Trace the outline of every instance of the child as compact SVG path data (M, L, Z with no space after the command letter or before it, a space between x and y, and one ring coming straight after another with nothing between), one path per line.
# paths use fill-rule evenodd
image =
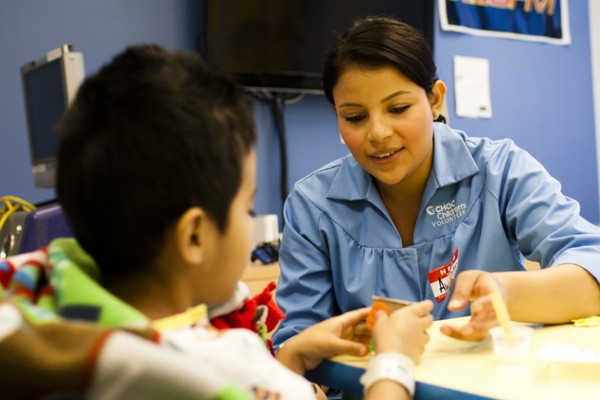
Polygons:
M44 265L53 285L54 308L62 315L96 321L106 326L156 332L155 340L199 361L224 382L210 393L235 397L250 393L256 398L308 399L315 396L313 387L300 375L319 364L325 358L342 353L365 355L370 332L362 324L370 309L364 308L318 323L285 344L274 359L256 334L242 328L217 332L207 324L204 305L213 306L228 302L233 296L251 251L252 213L256 176L255 130L251 109L240 88L209 70L196 54L170 53L155 45L130 48L82 84L76 100L58 127L61 135L57 176L57 194L77 241L61 239L48 247L49 260ZM380 315L371 334L379 353L372 362L367 399L401 398L413 390L412 367L428 339L426 329L431 323L431 302L422 302L387 316ZM380 364L392 362L400 373L390 377L381 371ZM121 381L123 391L134 382Z

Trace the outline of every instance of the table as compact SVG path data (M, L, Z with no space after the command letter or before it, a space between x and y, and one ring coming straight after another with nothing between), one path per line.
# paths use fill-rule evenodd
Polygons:
M267 265L257 264L250 264L245 270L241 279L246 283L249 288L251 296L253 296L261 292L266 287L269 282L273 281L277 283L280 273L279 262L275 262Z
M600 354L600 327L576 327L572 324L549 326L536 326L531 341L529 357L526 362L509 363L497 361L494 356L490 338L480 342L467 342L450 338L440 333L439 328L442 323L461 325L467 321L468 317L451 320L435 321L429 332L431 339L417 365L416 374L417 381L415 399L481 399L490 398L513 399L537 399L600 398L600 363L581 363L550 361L537 357L537 353L550 343L559 343L582 348L588 352ZM307 377L313 381L337 388L347 393L362 394L362 386L357 382L368 362L369 357L363 358L347 356L338 356L324 362L316 369L308 373Z

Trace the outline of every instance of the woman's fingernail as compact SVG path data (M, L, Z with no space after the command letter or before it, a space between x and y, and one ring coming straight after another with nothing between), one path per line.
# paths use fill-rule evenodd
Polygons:
M456 300L452 300L449 304L449 307L454 308L460 307L461 303L461 302L462 301L454 299Z

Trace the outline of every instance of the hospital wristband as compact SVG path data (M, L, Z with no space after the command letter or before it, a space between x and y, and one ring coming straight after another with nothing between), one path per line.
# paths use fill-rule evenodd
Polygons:
M399 352L386 352L377 354L370 360L365 373L361 376L360 381L366 393L371 386L378 381L383 380L390 380L398 383L405 387L411 396L414 396L415 386L414 373L415 365L411 359L405 355Z

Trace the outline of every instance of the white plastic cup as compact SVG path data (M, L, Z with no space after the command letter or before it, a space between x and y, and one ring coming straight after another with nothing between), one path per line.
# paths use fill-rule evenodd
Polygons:
M529 351L530 339L533 332L533 328L529 326L511 326L511 334L507 334L502 327L494 327L489 330L491 337L496 358L500 361L513 362L521 362L526 361L529 357Z
M255 225L252 242L253 247L265 242L271 242L275 241L279 238L279 234L278 217L276 214L265 214L263 215L259 215L255 217Z

